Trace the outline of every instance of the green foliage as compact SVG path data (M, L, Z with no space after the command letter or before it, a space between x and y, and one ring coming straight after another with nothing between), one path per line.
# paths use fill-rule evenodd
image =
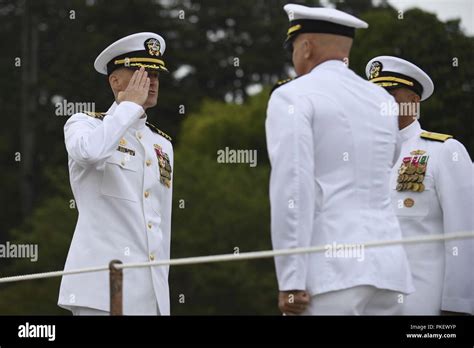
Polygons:
M70 201L73 197L68 186L67 177L61 167L47 172L47 176L56 190L36 208L33 214L19 227L11 231L10 243L19 244L34 244L38 246L38 260L32 263L30 259L15 259L2 267L0 276L36 273L60 270L64 267L65 260L74 229L77 212ZM0 285L0 314L24 315L39 314L60 314L65 312L56 305L59 291L60 277L41 280L25 281Z
M183 137L175 153L173 225L172 244L173 258L199 255L220 254L271 249L269 225L268 183L269 167L265 144L264 121L268 90L241 106L216 102L204 102L201 112L189 116L183 123ZM247 261L187 267L171 268L172 308L174 314L270 314L276 311L276 282L272 260ZM225 148L257 150L258 165L252 168L247 164L225 164L217 162L217 151ZM179 302L179 294L186 296L184 305Z

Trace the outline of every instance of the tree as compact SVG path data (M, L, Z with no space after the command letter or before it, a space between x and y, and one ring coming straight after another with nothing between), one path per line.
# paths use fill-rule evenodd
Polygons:
M64 175L61 167L54 170L47 170L47 176L55 190L50 192L51 196L43 201L41 205L34 210L32 215L10 233L10 243L18 245L36 245L38 249L38 261L31 261L31 259L11 259L6 265L2 260L3 266L0 273L0 277L13 275L45 272L63 269L70 242L73 234L76 217L75 201L71 201L72 197L67 179ZM60 277L47 279L1 284L0 289L0 314L5 315L63 314L67 313L56 305L59 291Z
M268 180L269 166L265 142L264 123L268 91L264 91L243 105L226 104L221 102L205 102L200 112L192 115L183 122L183 136L175 154L176 162L172 244L173 258L190 256L240 252L271 249L269 223ZM172 300L173 314L276 314L276 282L272 259L262 260L171 268ZM231 149L249 150L257 152L257 165L251 168L248 163L218 163L218 152L226 148ZM190 299L182 305L178 300L181 294Z

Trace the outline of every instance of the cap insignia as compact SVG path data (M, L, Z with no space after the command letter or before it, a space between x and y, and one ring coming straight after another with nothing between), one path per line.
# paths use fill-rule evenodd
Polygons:
M159 57L161 54L160 47L160 43L158 39L154 38L150 38L146 40L144 44L145 46L145 48L150 56L154 56Z
M370 68L370 74L369 79L371 79L375 78L379 76L381 71L382 71L383 66L381 62L377 61L373 61Z

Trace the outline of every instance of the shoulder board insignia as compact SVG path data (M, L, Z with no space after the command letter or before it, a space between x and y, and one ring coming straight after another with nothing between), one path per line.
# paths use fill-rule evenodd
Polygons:
M97 112L93 112L85 111L87 112L83 112L87 115L91 117L96 118L100 120L103 120L106 114L106 113Z
M426 139L443 142L453 137L454 136L445 134L430 132L422 132L420 136L422 137L420 138Z
M150 129L152 131L162 136L171 142L172 140L172 138L168 135L162 131L152 124L148 122L146 122L146 124Z
M287 79L281 80L276 83L273 87L270 92L270 95L278 88L294 80L293 78L289 78Z

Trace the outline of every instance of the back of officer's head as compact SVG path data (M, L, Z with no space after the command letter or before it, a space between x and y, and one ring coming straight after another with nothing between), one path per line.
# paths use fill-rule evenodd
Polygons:
M349 37L339 35L323 33L303 33L294 38L293 45L292 59L297 75L303 75L309 72L316 66L328 60L339 60L348 61L353 39Z

